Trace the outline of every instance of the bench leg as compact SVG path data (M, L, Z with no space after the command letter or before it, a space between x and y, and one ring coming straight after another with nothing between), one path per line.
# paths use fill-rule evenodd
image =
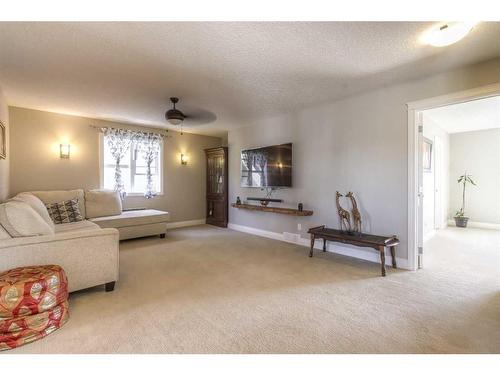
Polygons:
M115 281L107 283L105 285L105 290L106 292L110 292L114 290L115 285Z
M165 233L161 233L159 236L161 237L159 238L163 238L161 239L165 238L166 234Z
M312 257L313 255L313 251L315 239L315 236L313 235L311 235L311 245L310 250L309 257Z
M323 239L323 252L326 252L326 239Z
M396 269L397 267L395 253L395 246L391 246L390 248L392 261L392 267Z
M381 272L382 276L386 277L385 260L385 248L384 246L380 246L379 248L381 264Z

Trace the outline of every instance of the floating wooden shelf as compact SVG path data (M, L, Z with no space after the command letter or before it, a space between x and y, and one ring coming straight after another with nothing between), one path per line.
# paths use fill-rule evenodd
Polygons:
M231 206L239 209L243 209L259 211L270 212L289 215L294 216L309 216L313 215L313 211L307 210L300 211L297 209L288 208L274 207L262 206L246 204L237 204L233 203Z

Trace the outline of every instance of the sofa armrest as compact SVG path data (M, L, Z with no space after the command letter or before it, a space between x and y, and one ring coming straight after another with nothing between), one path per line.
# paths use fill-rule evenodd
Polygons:
M70 292L111 282L118 280L119 270L119 232L115 229L93 229L60 233L54 235L14 238L0 241L0 272L23 266L54 264L60 265L65 271L68 278Z
M94 229L84 230L69 232L57 233L53 235L34 236L26 237L18 237L2 240L0 243L0 249L20 246L33 245L52 242L64 241L72 239L105 236L118 236L118 231L112 228L100 229Z

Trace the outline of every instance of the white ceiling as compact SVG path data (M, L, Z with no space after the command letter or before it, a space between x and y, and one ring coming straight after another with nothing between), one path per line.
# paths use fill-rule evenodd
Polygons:
M210 124L193 126L187 130L196 133L218 135L233 127L242 126L248 121L340 98L383 85L420 77L452 68L500 56L500 23L481 23L462 41L449 47L436 48L419 44L419 38L433 23L405 22L334 22L312 23L306 22L272 23L191 22L133 23L116 22L94 23L7 23L0 23L0 83L6 94L9 105L165 127L164 113L169 107L168 97L175 96L182 98L178 108L188 114L196 108L214 112L218 119Z
M428 117L440 127L448 133L455 133L482 130L500 128L500 96L493 97L482 99L446 106L424 111L424 116Z

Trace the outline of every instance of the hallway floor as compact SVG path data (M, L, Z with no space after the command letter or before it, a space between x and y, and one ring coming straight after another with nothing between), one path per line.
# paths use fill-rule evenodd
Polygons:
M462 274L467 277L472 278L488 278L497 279L500 289L500 230L496 230L473 228L465 228L449 227L439 231L424 243L424 268L428 271L442 273L452 273L457 275Z

